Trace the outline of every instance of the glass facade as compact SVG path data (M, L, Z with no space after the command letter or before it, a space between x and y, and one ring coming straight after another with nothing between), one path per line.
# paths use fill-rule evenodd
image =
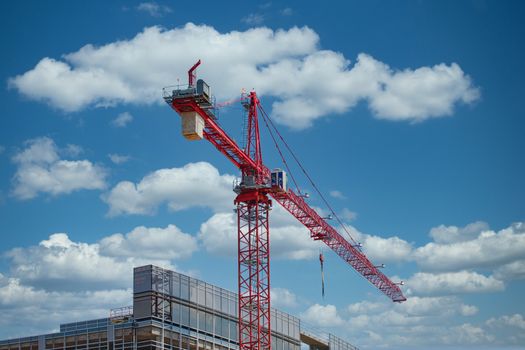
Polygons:
M152 317L169 322L184 329L225 341L233 345L237 345L238 339L238 305L237 294L232 292L176 272L149 265L134 269L134 316L136 320ZM300 350L299 319L293 316L272 308L271 313L272 337L272 348L276 350Z
M152 350L157 349L176 350L217 350L238 349L237 295L232 292L176 272L150 265L134 268L133 314L128 317L108 318L60 325L60 332L39 336L0 341L0 350L92 350ZM300 350L302 336L299 318L272 308L271 313L272 341L272 350ZM357 348L333 335L329 339L330 349L339 350L353 350Z

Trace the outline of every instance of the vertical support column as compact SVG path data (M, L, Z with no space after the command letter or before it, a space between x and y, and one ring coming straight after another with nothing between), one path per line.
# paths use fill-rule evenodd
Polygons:
M239 350L271 350L270 303L270 262L269 231L269 220L268 216L271 203L266 194L254 189L242 193L236 198L238 221L238 278L239 288L238 292L239 298L238 310L239 324Z

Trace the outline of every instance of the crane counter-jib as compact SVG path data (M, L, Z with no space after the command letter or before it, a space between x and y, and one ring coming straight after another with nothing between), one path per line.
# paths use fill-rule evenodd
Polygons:
M181 98L171 98L171 107L183 118L184 113L192 112L197 114L203 121L204 126L202 136L210 142L234 164L238 169L248 168L252 169L261 180L270 178L270 170L263 165L255 163L237 144L218 124L214 119L213 112L209 109L204 109L193 97L185 97ZM187 138L191 140L199 139L192 136Z

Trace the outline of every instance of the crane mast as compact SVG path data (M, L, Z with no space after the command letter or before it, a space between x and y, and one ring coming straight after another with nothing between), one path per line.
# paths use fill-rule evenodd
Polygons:
M243 150L220 126L214 114L210 87L201 79L195 81L196 77L195 70L200 63L200 59L188 72L188 85L163 88L164 100L181 116L183 136L190 140L206 139L241 171L242 178L234 190L237 194L235 200L238 228L238 284L239 350L271 350L270 301L270 244L269 211L272 205L271 197L281 205L309 230L311 238L322 241L365 278L396 303L406 301L400 288L385 275L360 251L359 247L350 243L342 236L297 194L286 186L286 181L282 171L271 171L263 164L259 133L258 112L261 108L259 99L254 91L242 96L241 103L247 111L246 134L246 143Z

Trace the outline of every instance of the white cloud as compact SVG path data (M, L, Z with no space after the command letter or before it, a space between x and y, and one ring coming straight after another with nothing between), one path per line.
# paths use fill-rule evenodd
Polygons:
M347 307L349 313L352 314L362 314L366 313L366 314L382 312L389 307L386 304L382 302L377 302L363 301L356 303L352 304Z
M309 231L298 222L289 223L287 219L280 220L279 217L286 216L291 216L280 206L276 204L271 212L270 227L271 235L270 240L272 257L276 258L296 260L313 258L317 256L319 251L320 243L311 239L309 235ZM236 214L232 212L228 213L217 213L201 225L198 236L204 247L209 252L217 255L226 256L235 256L237 251L237 223Z
M378 264L388 262L398 262L411 260L413 251L412 244L396 236L385 238L379 236L362 233L352 226L346 225L352 237L358 242L362 243L363 252L368 256L370 260Z
M479 91L473 85L469 76L455 63L401 70L396 70L366 54L359 54L354 65L340 53L328 50L320 50L319 35L307 27L273 31L265 27L249 29L243 32L236 31L221 33L209 26L189 24L169 31L158 27L149 27L131 39L114 42L98 47L87 45L75 52L64 55L63 61L45 57L33 69L8 80L10 86L29 98L46 102L67 112L77 111L90 106L104 106L126 103L140 104L163 103L159 93L160 87L175 83L177 77L185 77L187 69L199 58L203 59L202 75L213 88L219 99L236 97L241 88L255 88L259 94L276 98L272 113L278 121L296 129L309 127L316 119L346 112L360 101L366 101L373 114L380 119L418 121L452 114L456 103L468 104L478 99ZM252 16L247 21L260 21L260 17Z
M3 154L5 150L5 146L1 145L0 146L0 154Z
M292 308L298 306L296 295L289 290L285 288L271 288L271 297L272 307L281 308Z
M84 151L82 147L78 145L72 144L68 144L63 151L64 154L72 157L76 157L83 153Z
M460 306L460 311L461 315L466 316L472 316L478 313L479 309L475 306L473 305L466 305L464 304Z
M14 188L12 192L15 197L19 199L30 199L35 197L40 193L48 193L52 195L67 194L77 190L88 189L103 189L106 185L105 179L107 175L105 169L86 160L63 160L59 158L59 150L53 140L47 137L42 137L27 141L25 149L16 154L12 159L17 166L17 170L13 178ZM70 145L65 149L64 153L69 153L80 152L81 149L77 146Z
M457 314L456 313L458 309L463 306L456 297L420 297L414 296L407 299L407 301L394 307L400 312L413 316L432 316Z
M165 14L170 13L172 13L172 9L168 6L164 5L160 5L157 3L152 1L150 2L144 2L140 3L137 7L137 10L140 11L148 13L150 16L155 17L161 17Z
M169 225L165 228L149 228L141 226L126 234L114 234L104 238L93 244L72 241L66 233L57 233L50 235L49 239L41 241L38 246L33 246L25 248L15 248L4 254L10 261L12 275L25 284L41 288L66 291L87 289L92 290L112 288L126 288L130 286L133 267L148 264L154 264L169 268L174 268L170 261L174 259L188 258L197 248L196 240L190 235L182 232L175 225Z
M315 326L324 327L329 327L340 326L345 322L338 314L336 306L330 304L326 305L315 304L310 306L306 311L300 314L300 318L305 321Z
M486 324L491 327L513 327L525 330L525 320L522 315L518 314L513 314L515 315L504 315L497 318L492 318L486 321Z
M108 156L113 163L116 164L122 164L130 160L131 157L126 155L112 154L108 154Z
M430 243L415 250L414 256L418 264L425 269L439 271L454 271L472 268L494 268L518 260L525 259L525 223L517 223L497 232L483 229L476 238L469 240L460 239L456 237L452 239L452 243ZM477 228L474 232L479 232ZM434 233L438 237L444 237L438 235Z
M271 233L272 255L278 258L297 260L304 259L311 259L317 257L319 254L319 250L322 245L323 244L310 238L310 232L299 223L292 226L272 227Z
M10 278L0 275L0 307L2 314L0 321L0 338L10 338L27 336L29 334L38 334L56 331L60 323L107 317L111 308L130 305L133 291L129 288L123 289L72 292L68 291L48 291L25 285L17 278Z
M340 191L338 190L333 190L329 192L330 196L334 198L343 200L348 198Z
M362 241L364 251L369 258L378 262L395 262L407 260L412 252L412 245L396 236L387 238L384 238L376 236L368 236Z
M402 316L412 318L411 323L423 322L420 317L427 317L431 318L442 317L449 317L458 315L469 316L476 314L478 310L476 306L464 304L458 297L452 296L426 297L412 296L404 302L400 304L393 304L388 301L375 302L365 301L352 304L347 307L348 312L352 315L357 315L364 314L378 319L373 322L383 323L386 325L391 325L387 319L387 315L392 319L398 319ZM392 313L399 314L395 316Z
M256 13L250 13L250 14L246 16L241 19L242 22L248 25L259 25L263 23L264 21L264 15Z
M494 274L495 277L502 280L506 280L525 279L525 260L518 260L511 263L503 265L495 269Z
M352 211L347 208L343 208L339 214L339 215L343 220L350 221L355 220L357 217L357 213Z
M112 216L126 214L153 214L161 204L166 203L170 209L175 211L197 206L213 208L215 210L222 210L232 206L233 195L232 186L235 177L227 174L221 176L217 169L207 162L188 163L182 168L161 169L147 175L138 183L127 181L120 182L103 197L104 201L110 206L108 215Z
M418 295L446 295L470 293L496 292L504 290L505 287L503 282L491 276L487 277L476 272L464 271L458 271L460 272L440 273L435 274L420 272L416 273L408 279L406 286L409 294Z
M478 237L481 232L489 230L489 227L487 223L480 221L476 221L478 222L471 223L462 228L455 226L448 226L442 225L435 227L430 230L430 235L435 242L445 244L451 243L462 242L474 239Z
M288 7L286 8L285 8L281 10L281 14L284 16L291 16L293 13L293 9Z
M236 217L231 213L216 213L210 218L208 220L201 224L198 236L199 239L202 243L207 252L223 256L235 256L237 249L237 226Z
M449 334L443 336L443 340L445 344L484 344L491 343L495 338L491 335L487 334L485 330L481 328L468 323L466 323L459 326L454 327L451 329Z
M444 345L466 345L475 343L481 339L479 329L483 330L485 336L486 343L492 343L496 337L486 330L483 324L464 324L464 317L471 317L478 312L478 308L472 305L464 304L460 298L455 296L423 297L413 296L403 303L397 304L384 300L378 302L366 301L349 305L347 309L351 315L345 323L345 331L348 339L355 339L362 348L376 348L381 347L398 349L402 348L417 349L438 347ZM381 338L368 334L371 324L374 330L381 333ZM497 336L505 343L509 344L508 340L501 334Z
M119 233L103 238L100 242L100 253L107 256L118 256L122 257L137 256L154 259L165 259L169 260L174 259L189 258L197 249L197 241L192 235L182 232L179 228L174 225L169 225L165 228L150 228L142 226L137 227L130 232L124 235Z
M16 337L55 331L59 323L107 317L110 309L132 304L132 285L133 267L151 264L171 269L176 269L172 263L174 259L188 258L197 248L196 239L180 231L174 224L163 228L149 228L141 226L126 234L116 234L106 237L95 243L73 242L66 233L55 233L35 246L15 248L2 255L9 261L10 277L0 274L0 308L2 315L0 322L0 338Z
M134 117L128 112L122 112L124 113L120 113L116 118L112 120L111 124L116 127L121 128L128 126L126 125L133 121Z

